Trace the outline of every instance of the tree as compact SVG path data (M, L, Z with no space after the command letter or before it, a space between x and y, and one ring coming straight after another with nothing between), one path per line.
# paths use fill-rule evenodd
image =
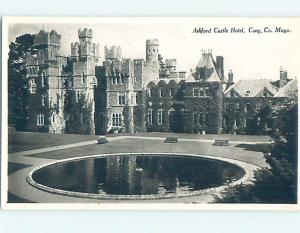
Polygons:
M26 53L35 53L35 50L33 49L34 39L34 35L26 34L16 38L15 42L12 42L9 46L8 71L8 124L16 127L17 130L25 130L27 121L28 113L27 111L28 107L28 99L29 95L28 86L28 81L26 77L25 60Z
M66 125L65 129L66 133L75 134L93 134L94 132L93 122L92 115L92 103L88 102L85 96L86 95L81 94L78 99L76 95L76 91L70 88L69 89L67 83L66 85L66 90L64 104L64 113L66 117Z
M270 167L261 169L255 172L254 181L251 185L240 185L236 187L229 188L222 193L220 197L216 197L216 202L227 203L297 203L297 160L298 138L298 106L297 99L288 99L281 104L274 106L270 111L273 121L273 127L272 136L274 143L271 152L265 155L266 160Z
M165 65L164 60L163 62L163 58L161 54L158 54L158 60L160 65L160 69L163 70L166 68Z

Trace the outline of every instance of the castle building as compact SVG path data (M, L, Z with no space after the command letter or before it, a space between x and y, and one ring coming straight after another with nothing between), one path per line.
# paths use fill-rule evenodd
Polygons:
M30 93L28 125L28 131L35 131L55 133L66 133L66 124L70 121L72 113L64 111L65 105L66 91L71 90L75 92L77 101L83 97L87 107L91 105L90 120L92 122L90 134L104 134L114 132L134 133L139 132L165 132L212 133L216 134L223 133L257 133L259 128L263 134L270 127L260 115L261 110L267 106L272 106L288 97L297 95L297 79L288 79L286 70L280 69L280 79L276 82L266 79L239 80L235 83L231 69L226 77L224 73L224 58L220 56L213 57L211 50L201 52L199 62L186 78L186 72L177 71L177 59L169 58L163 60L159 52L159 41L155 39L146 40L145 49L145 58L132 59L123 57L121 46L105 46L104 51L103 63L99 65L99 45L93 42L93 31L86 28L78 31L78 42L71 43L71 56L65 57L60 55L61 37L54 29L50 32L41 31L35 35L34 44L34 52L26 54L25 64Z
M64 57L60 55L61 37L54 29L50 33L43 30L35 35L34 46L37 54L26 54L25 64L29 86L30 93L29 108L28 131L38 131L54 133L65 133L65 124L67 117L64 113L64 100L66 89L65 83L67 79L70 84L70 88L76 92L77 99L83 94L87 102L92 104L92 112L91 116L94 123L94 86L98 84L95 75L95 67L97 63L99 54L97 44L92 43L92 29L87 29L81 30L80 28L78 32L79 42L71 43L71 57Z

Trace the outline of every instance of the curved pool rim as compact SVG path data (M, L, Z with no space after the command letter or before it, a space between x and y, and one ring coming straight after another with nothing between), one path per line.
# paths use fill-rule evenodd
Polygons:
M51 162L42 165L35 168L30 172L26 178L27 182L34 187L39 189L50 193L73 197L94 199L117 200L141 200L162 199L183 197L187 197L206 194L217 194L223 191L224 189L245 183L251 179L250 173L245 165L249 164L258 168L256 165L246 162L239 160L212 155L193 154L181 153L150 153L119 153L101 154L69 158ZM131 195L100 194L89 193L69 191L61 189L51 188L53 187L46 186L35 181L32 177L36 171L48 166L56 164L63 163L71 161L76 161L93 158L97 158L113 156L121 156L124 155L129 155L152 156L182 156L202 158L207 159L221 161L235 165L243 169L245 174L240 179L221 186L218 186L200 190L196 190L185 193L177 194L176 193L160 194Z

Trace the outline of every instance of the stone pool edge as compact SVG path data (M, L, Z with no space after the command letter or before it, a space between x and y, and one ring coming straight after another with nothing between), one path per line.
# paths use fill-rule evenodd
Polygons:
M251 176L249 170L245 165L247 164L253 167L252 171L261 168L251 163L242 161L218 156L206 155L195 154L179 153L151 153L118 153L83 156L71 158L64 159L57 161L50 162L39 166L35 168L27 175L26 180L32 186L46 192L63 195L66 196L84 198L104 200L145 200L166 199L175 198L188 197L206 194L217 194L223 191L229 187L233 187L251 180ZM33 173L42 168L52 165L70 161L74 161L92 158L114 156L121 156L124 155L151 155L155 156L162 155L173 156L171 155L180 156L197 157L226 162L237 166L243 169L245 173L240 179L225 185L210 188L201 190L191 191L187 193L177 194L173 193L167 194L157 194L135 195L124 195L102 194L98 194L78 192L68 191L49 187L36 182L32 177Z

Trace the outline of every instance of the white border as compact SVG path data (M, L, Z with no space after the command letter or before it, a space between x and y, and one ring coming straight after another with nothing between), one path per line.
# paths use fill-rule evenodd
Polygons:
M116 22L120 24L133 22L138 23L144 23L144 20L150 20L153 22L163 19L165 23L177 20L188 20L199 19L199 17L18 17L8 16L2 18L2 100L1 143L1 207L8 209L89 209L122 210L189 210L264 210L262 211L271 210L283 211L292 210L300 210L299 198L300 182L298 169L298 204L196 204L128 204L57 204L46 204L42 203L32 204L13 204L7 203L8 181L7 171L8 159L8 140L7 109L7 71L8 49L8 23L34 23L44 21L48 23L95 23L101 21L102 23L109 22ZM270 19L288 19L296 23L300 24L300 17L287 17L283 18L275 17L267 17ZM238 21L238 19L267 19L264 17L226 17L226 19L233 19ZM201 17L203 19L210 20L223 18L221 17ZM300 167L300 161L298 158L298 168ZM139 21L138 19L144 19Z

